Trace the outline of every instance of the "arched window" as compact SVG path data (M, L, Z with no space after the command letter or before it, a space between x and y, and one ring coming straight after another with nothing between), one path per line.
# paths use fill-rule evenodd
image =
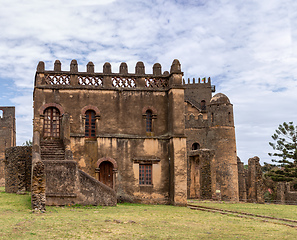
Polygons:
M214 115L215 114L211 113L211 122L214 122Z
M203 100L201 102L201 108L202 110L206 110L206 102L207 101Z
M152 112L151 110L147 110L146 113L146 132L152 132Z
M200 144L196 142L192 144L192 150L199 150L200 148Z
M232 120L231 117L231 112L229 112L228 115L228 120L230 124Z
M0 110L0 118L3 118L3 110Z
M96 138L96 124L95 111L91 110L87 110L85 114L85 137L88 138Z
M44 110L44 137L59 138L60 136L60 111L55 107L49 107Z

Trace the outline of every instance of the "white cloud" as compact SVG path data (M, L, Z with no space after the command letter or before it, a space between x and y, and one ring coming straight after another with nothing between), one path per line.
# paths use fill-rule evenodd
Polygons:
M111 62L113 71L117 73L120 62L128 62L129 72L134 72L136 61L143 61L146 66L146 72L151 72L152 63L161 62L164 71L169 70L173 59L179 58L186 78L212 76L212 83L217 85L218 91L227 94L234 105L235 112L237 143L239 157L245 161L256 154L263 160L268 161L268 141L279 123L296 119L294 109L297 98L296 93L297 66L296 45L297 4L295 0L281 1L276 0L250 1L238 0L240 1L222 0L207 1L161 0L157 1L133 0L102 1L92 0L68 0L36 1L11 0L1 3L0 24L1 31L0 42L0 78L14 86L18 97L13 97L11 103L17 106L18 136L18 145L32 136L32 90L35 71L38 61L45 61L47 69L53 69L53 62L57 59L61 60L63 69L68 70L71 59L78 59L80 71L84 71L89 60L94 62L96 71L101 71L105 61ZM6 96L17 96L14 93Z

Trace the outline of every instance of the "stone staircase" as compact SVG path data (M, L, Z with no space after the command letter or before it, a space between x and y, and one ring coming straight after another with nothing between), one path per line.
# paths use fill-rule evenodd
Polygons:
M41 159L44 160L64 160L65 158L65 151L63 143L64 142L60 139L56 139L52 140L48 139L43 139L45 140L41 140L40 144L41 154Z
M53 140L51 139L41 139L40 144L41 156L42 164L44 164L45 186L45 194L46 198L45 203L47 205L61 205L61 206L70 204L72 205L76 204L87 205L94 205L115 206L117 202L116 192L111 188L100 182L96 179L82 171L78 169L77 161L65 159L65 148L62 140L58 139Z

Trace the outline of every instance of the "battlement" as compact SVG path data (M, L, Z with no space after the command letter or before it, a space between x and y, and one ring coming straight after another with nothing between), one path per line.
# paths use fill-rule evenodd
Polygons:
M183 80L183 84L187 84L191 85L196 84L206 84L210 85L211 83L211 79L209 76L208 78L204 77L205 78L198 78L197 81L194 77L192 81L191 80L190 78L187 79L187 83L186 83L184 78Z
M193 77L192 82L190 78L187 79L187 83L184 78L183 80L183 84L185 88L197 88L206 87L210 87L212 92L215 92L215 85L211 85L211 79L209 76L208 78L204 77L205 78L200 78L196 79L194 78Z
M78 72L78 65L76 60L72 60L70 66L70 71L61 71L61 62L57 59L54 64L54 70L49 71L45 70L45 66L44 62L39 62L36 73L35 82L35 86L48 86L63 87L72 86L82 88L90 86L91 87L136 88L159 89L165 89L169 87L171 74L178 74L182 75L181 69L179 61L176 59L172 62L170 73L166 71L162 74L162 65L156 62L153 66L153 74L145 74L145 67L143 62L137 62L135 69L135 73L128 73L128 67L126 63L121 63L119 69L119 73L112 73L111 64L107 62L103 65L103 73L94 73L94 64L90 61L86 67L86 72ZM174 79L173 81L174 86L178 85Z
M0 106L0 119L4 120L5 119L11 117L11 118L15 118L15 107L4 107Z

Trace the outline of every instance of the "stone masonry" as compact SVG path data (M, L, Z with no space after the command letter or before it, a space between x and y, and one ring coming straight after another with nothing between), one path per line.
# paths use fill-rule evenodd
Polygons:
M5 184L5 174L4 170L5 166L4 159L5 161L5 149L16 145L16 137L15 116L15 107L0 107L0 186L4 186Z
M32 158L32 147L24 146L19 146L17 147L11 147L6 149L5 154L5 191L9 193L20 193L26 191L31 191L31 180Z
M248 169L244 169L243 163L241 162L239 158L238 159L238 169L239 189L239 200L244 202L257 203L264 203L264 196L265 188L262 174L261 166L259 162L260 158L256 156L254 157L249 159L248 162Z

